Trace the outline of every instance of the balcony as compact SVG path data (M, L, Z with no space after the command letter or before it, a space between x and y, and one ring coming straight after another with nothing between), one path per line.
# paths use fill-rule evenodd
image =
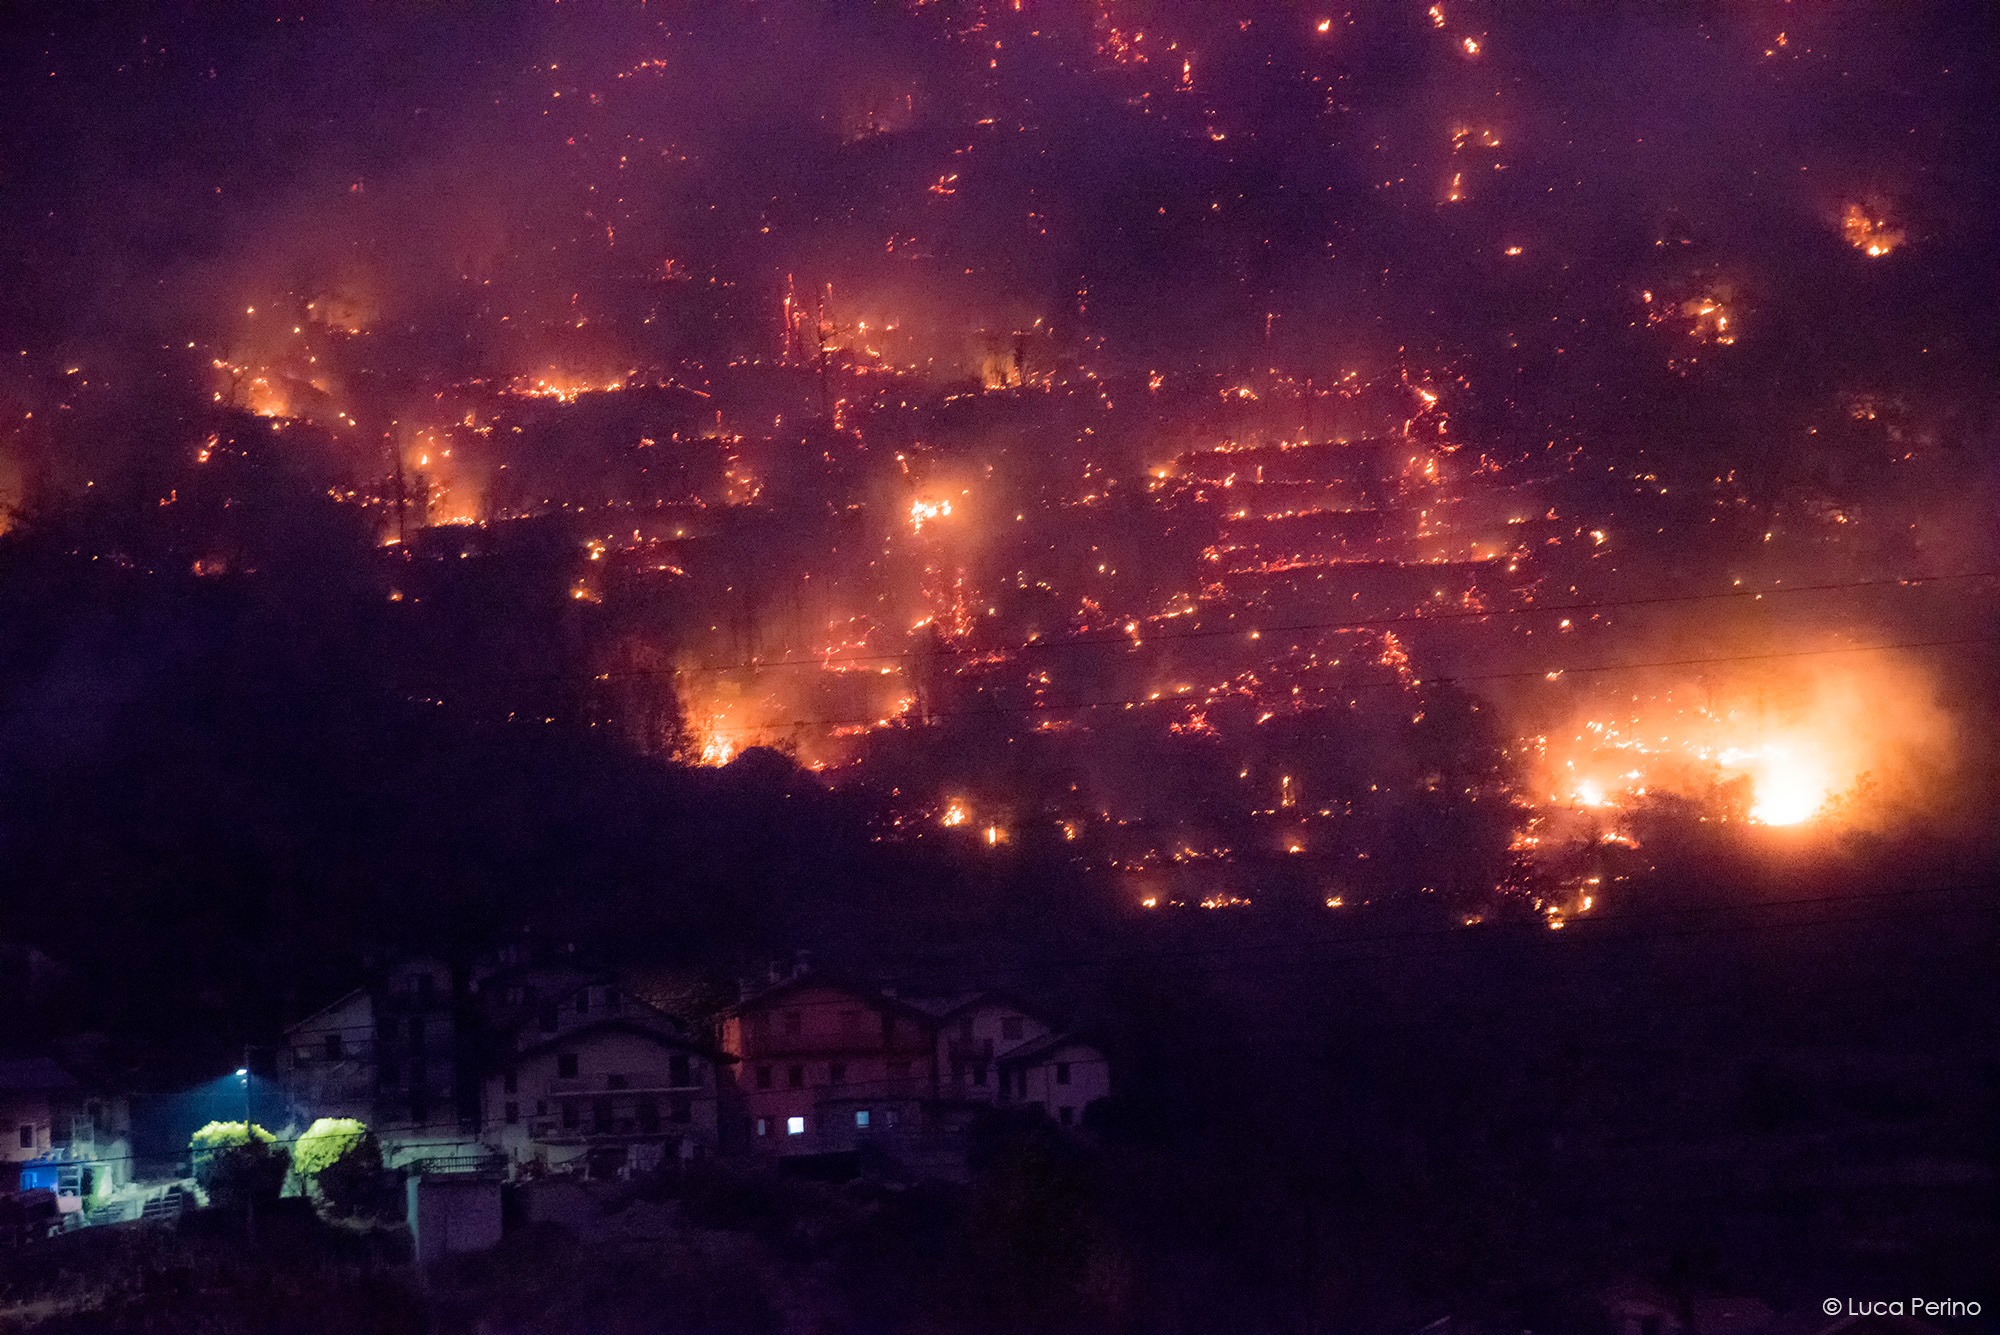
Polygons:
M615 1118L605 1125L585 1118L579 1125L564 1127L557 1118L534 1118L525 1123L530 1139L545 1144L622 1143L677 1139L693 1134L693 1122L676 1122L663 1116L650 1130L642 1126L638 1119L627 1117Z
M671 1093L682 1094L699 1094L705 1089L704 1082L691 1074L687 1083L673 1083L669 1073L655 1071L626 1073L595 1073L573 1077L550 1079L545 1086L548 1096L575 1095L618 1095Z

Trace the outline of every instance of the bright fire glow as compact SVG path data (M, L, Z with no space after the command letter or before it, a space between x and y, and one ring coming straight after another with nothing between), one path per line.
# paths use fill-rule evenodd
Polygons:
M1774 828L1830 821L1855 825L1880 818L1882 806L1930 781L1925 774L1950 761L1949 733L1924 675L1901 662L1837 662L1729 683L1682 684L1649 696L1636 696L1625 718L1595 713L1540 744L1550 805L1612 816L1651 798L1670 795L1692 801L1710 814L1734 814Z
M951 515L952 507L949 500L929 501L919 499L913 502L910 511L911 522L914 531L921 532L926 524Z
M1858 203L1850 203L1845 208L1842 219L1842 234L1849 245L1871 257L1887 256L1906 241L1906 231L1875 215Z

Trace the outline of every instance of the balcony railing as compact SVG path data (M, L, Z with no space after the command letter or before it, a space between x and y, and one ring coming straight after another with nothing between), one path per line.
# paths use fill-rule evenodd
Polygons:
M784 1060L789 1058L860 1057L882 1056L918 1059L929 1056L930 1044L924 1038L900 1035L896 1042L885 1042L878 1029L852 1032L786 1034L779 1032L759 1033L745 1028L738 1039L742 1051L738 1055L747 1060Z
M634 1118L617 1118L603 1125L587 1118L575 1126L563 1126L558 1118L534 1118L526 1123L530 1138L536 1141L555 1144L566 1143L646 1140L685 1136L693 1131L692 1122L675 1122L663 1117L649 1129Z
M673 1083L670 1073L642 1072L638 1073L597 1073L548 1080L546 1088L548 1095L617 1095L671 1093L681 1094L700 1093L705 1087L705 1081L691 1074L686 1083Z

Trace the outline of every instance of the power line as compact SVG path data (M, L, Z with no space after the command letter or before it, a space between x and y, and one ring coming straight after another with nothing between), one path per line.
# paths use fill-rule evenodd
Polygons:
M1786 594L1919 586L1937 583L2000 578L2000 569L1935 575L1902 576L1754 589L1734 589L1702 593L1593 600L1525 607L1410 614L1254 627L1202 628L1141 634L1144 643L1308 632L1365 630L1402 625L1432 625L1440 623L1734 599L1756 600ZM851 663L889 662L930 657L953 657L1080 648L1132 646L1132 637L1124 634L1033 640L1002 647L941 645L934 649L893 651L810 659L750 660L672 669L633 669L598 676L613 679L666 672L692 674L808 667L826 668Z
M2000 578L2000 570L1905 576L1693 594L1595 600L1531 607L1296 623L1271 627L1202 628L1142 634L1138 643L1361 630L1584 611L1874 588L1914 588L1937 583ZM1133 639L1120 635L1025 641L1003 647L951 646L832 658L756 660L688 667L633 668L594 673L578 671L435 677L426 682L384 683L380 688L402 696L452 689L545 683L593 686L611 682L811 667L827 669L844 664L999 655L1063 649L1133 646ZM1340 690L1360 690L1496 680L1844 653L1961 646L1995 642L1985 637L1816 650L1621 664L1568 666L1507 672L1353 683ZM1204 697L1162 694L1158 696L1124 697L1059 705L931 711L930 718L1015 713L1061 712L1162 703L1195 703ZM798 719L756 727L707 729L718 734L769 732L787 727L880 726L879 715L846 719ZM305 687L263 686L264 694L305 696L345 694L369 689L372 683L356 682ZM60 704L44 702L31 707L15 704L0 710L1 717L91 710L87 702ZM253 683L216 688L218 693L261 689ZM137 704L140 696L103 702L110 707Z
M1983 636L1787 651L1617 663L1570 665L1492 673L1458 674L1356 682L1314 688L1316 695L1339 695L1350 691L1459 685L1470 683L1541 678L1552 682L1566 676L1650 669L1793 659L1844 654L1994 645L2000 645L2000 637ZM1119 697L1081 702L1027 706L994 705L978 708L930 711L928 718L977 717L1075 712L1106 708L1130 708L1156 704L1192 706L1211 705L1234 698L1163 692L1142 697ZM796 719L759 726L703 729L719 735L774 733L788 728L882 726L880 716L839 719Z

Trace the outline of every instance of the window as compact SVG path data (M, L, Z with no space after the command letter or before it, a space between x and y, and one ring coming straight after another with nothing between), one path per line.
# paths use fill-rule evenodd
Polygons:
M408 1034L409 1041L408 1048L411 1054L422 1054L425 1049L424 1022L420 1019L413 1019L410 1024Z
M609 1133L613 1128L612 1101L606 1097L600 1097L592 1101L592 1132L599 1134Z
M854 1114L854 1123L857 1129L869 1129L871 1117L869 1109L857 1109Z
M954 1083L963 1084L968 1080L969 1064L966 1060L960 1059L954 1063L954 1070L953 1075Z
M557 1074L559 1078L569 1079L577 1077L579 1068L578 1056L574 1053L560 1053L557 1058Z
M1061 1124L1067 1126L1073 1124L1074 1116L1074 1108L1067 1106L1058 1109L1058 1119Z
M786 1135L791 1136L799 1136L804 1134L806 1130L806 1118L802 1116L791 1116L786 1119Z
M859 1009L846 1009L841 1012L841 1026L843 1034L858 1035L861 1029L863 1014Z
M629 1077L622 1073L615 1073L606 1075L606 1088L614 1090L621 1090L629 1088Z
M549 1105L547 1100L537 1100L536 1107L536 1115L539 1117L546 1117L549 1113Z
M422 1125L428 1120L429 1104L426 1092L419 1087L410 1091L410 1119L413 1124Z
M803 1065L796 1064L789 1067L787 1074L789 1088L796 1089L803 1088L805 1083L805 1069Z
M587 987L580 990L576 995L574 1001L575 1009L578 1014L587 1014L591 1008L591 994L593 989Z
M750 1015L750 1026L753 1033L760 1037L768 1036L770 1028L770 1012L760 1011Z
M1071 1068L1069 1063L1060 1062L1055 1064L1055 1083L1062 1085L1068 1085L1071 1081Z
M580 1120L580 1111L576 1100L563 1100L561 1106L561 1124L564 1128L573 1129L579 1126Z
M983 1087L987 1085L988 1069L987 1064L983 1062L978 1062L973 1065L972 1072L972 1084L976 1087Z
M649 1134L657 1132L659 1125L659 1111L657 1101L649 1096L637 1101L637 1117L639 1129L642 1133Z
M756 1087L760 1089L771 1089L773 1084L773 1071L771 1065L758 1065L755 1070L755 1079Z
M968 1014L960 1021L960 1036L962 1040L969 1042L974 1038L974 1017Z
M378 1079L379 1083L386 1086L393 1086L399 1083L399 1066L393 1059L386 1059L379 1064Z
M518 1092L518 1077L516 1071L508 1070L503 1077L503 1092L510 1095Z
M686 1096L676 1096L670 1100L669 1110L671 1119L674 1123L683 1125L691 1123L692 1117L691 1101Z
M541 1007L539 1018L539 1028L546 1033L552 1033L557 1030L559 1021L557 1008L552 1005Z
M911 1069L911 1063L907 1060L894 1060L887 1063L887 1075L893 1079L903 1079L909 1077Z
M680 1087L692 1084L690 1058L685 1054L672 1054L669 1058L668 1067L669 1077L668 1081L671 1086Z
M768 1133L768 1121L764 1118L757 1118L755 1121L755 1135L758 1137L765 1137Z
M845 1063L839 1062L829 1063L828 1072L828 1080L831 1085L845 1085L847 1078L847 1068Z
M517 1124L519 1120L519 1103L512 1101L504 1103L504 1122L509 1125Z
M416 994L421 1000L428 1002L433 995L434 987L434 977L428 973L422 973L415 976L414 980Z
M784 1011L783 1019L784 1033L788 1036L799 1036L802 1032L802 1012L798 1010Z
M1003 1040L1018 1041L1023 1037L1023 1018L1018 1016L1006 1016L1001 1019L1001 1029Z
M330 1033L325 1036L324 1043L324 1055L328 1061L338 1061L344 1058L344 1043L341 1033Z
M35 1127L31 1124L20 1124L19 1129L19 1144L21 1148L30 1149L35 1148Z
M398 1033L397 1022L393 1019L383 1019L376 1024L376 1035L378 1043L385 1048L394 1043Z

